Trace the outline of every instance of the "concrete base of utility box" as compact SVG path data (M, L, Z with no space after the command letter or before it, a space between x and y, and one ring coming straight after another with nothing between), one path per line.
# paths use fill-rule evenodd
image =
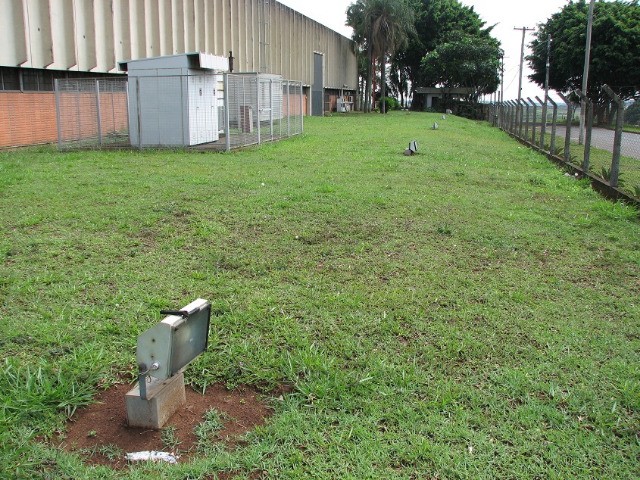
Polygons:
M154 429L161 429L175 412L186 404L186 396L184 382L184 375L181 373L171 378L163 381L153 379L146 384L147 395L147 399L140 399L139 385L137 385L125 395L125 399L129 426Z

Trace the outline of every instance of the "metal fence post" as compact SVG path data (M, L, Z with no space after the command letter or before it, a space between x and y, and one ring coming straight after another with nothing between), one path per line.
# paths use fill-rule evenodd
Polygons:
M515 104L515 118L514 131L514 135L521 138L521 133L523 126L524 111L520 100L514 100Z
M96 109L97 123L98 147L102 147L102 127L101 122L100 87L100 80L96 79L95 82Z
M560 97L565 103L567 106L567 112L566 129L564 149L564 158L565 162L570 163L571 130L573 117L573 104L565 96L560 93L557 93Z
M588 173L590 166L590 152L593 129L593 102L587 98L586 102L587 106L587 125L587 129L585 135L585 142L584 149L585 147L583 166L584 171Z
M535 141L536 135L535 131L536 127L537 111L537 104L529 97L526 99L530 102L533 107L533 117L532 128L531 141L532 145L535 145Z
M557 117L558 111L558 107L556 102L549 97L547 97L548 102L552 103L553 108L552 121L552 126L550 144L549 151L552 155L556 155L555 149L556 137Z
M290 103L291 97L290 99L291 91L291 83L292 82L288 81L286 82L287 88L287 137L291 136L290 130L291 116L291 107Z
M140 84L141 78L135 78L136 84L136 99L135 103L137 107L136 109L137 113L137 125L138 149L142 149L142 115L140 105Z
M61 105L60 98L60 83L59 79L55 79L54 82L55 95L56 113L57 130L58 138L58 149L61 150L62 148L62 133L60 105Z
M270 111L269 115L270 127L270 138L272 141L274 136L273 113L273 81L271 78L269 81L269 99Z
M231 148L230 129L230 103L229 80L229 74L227 73L223 75L224 101L224 117L225 145L226 151L229 152Z
M624 124L624 101L607 85L603 85L603 90L617 103L616 123L614 139L612 161L609 176L609 182L612 187L618 187L619 181L619 176L622 136Z
M540 142L539 147L540 145L541 150L545 151L545 144L544 142L546 134L547 112L547 101L543 102L538 96L535 96L535 99L540 103L542 107L541 114L541 123Z
M256 83L256 88L257 92L256 97L256 101L257 123L257 136L258 144L261 144L261 109L260 111L261 105L260 99L261 91L260 78L258 74L255 75L256 80L255 85Z
M528 134L529 128L529 110L530 106L528 102L524 99L521 99L522 103L523 103L525 108L522 110L525 112L524 127L524 140L528 141L529 140L528 136L530 135ZM522 127L520 131L520 135L522 138Z
M585 107L586 128L585 129L584 155L582 164L582 168L585 173L589 171L590 167L590 152L591 140L593 125L593 105L591 101L581 90L577 89L576 92L582 100Z

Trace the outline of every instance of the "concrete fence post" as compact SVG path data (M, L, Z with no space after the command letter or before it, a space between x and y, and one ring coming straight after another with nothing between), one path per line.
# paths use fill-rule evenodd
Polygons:
M566 130L564 148L564 153L563 157L565 162L569 163L571 158L570 156L571 138L571 130L574 110L573 105L570 100L560 93L557 93L566 105L567 109Z
M590 168L590 153L591 141L593 126L593 103L581 90L577 89L575 92L579 95L585 107L585 113L586 125L585 130L584 153L582 165L582 169L586 174Z
M535 145L536 132L535 131L536 127L537 113L537 105L529 96L527 99L529 103L533 106L533 117L532 128L531 141L532 145Z
M621 148L624 123L624 101L607 85L602 85L605 91L617 105L616 122L613 149L612 161L608 179L611 187L618 187L619 181Z
M514 100L510 101L511 109L511 125L510 132L515 135L517 131L518 119L518 114L519 110L518 106Z
M548 102L552 104L553 109L552 120L551 135L549 151L552 155L556 155L556 133L557 123L558 107L556 102L549 97L547 97Z
M545 151L545 142L544 144L546 134L547 114L547 103L545 100L544 102L537 96L535 96L536 101L541 104L542 108L541 109L541 122L540 141L539 145L541 150Z
M520 109L520 119L519 117L520 125L518 135L521 139L527 137L523 136L528 134L528 117L529 111L528 113L529 106L527 102L522 98L520 101L521 106ZM525 118L526 120L526 131L524 130L525 124ZM526 115L524 114L526 109Z
M521 116L521 123L519 133L520 138L522 139L528 140L529 118L529 107L530 107L528 103L525 99L521 99L522 104L524 108L521 108L522 115ZM523 126L524 128L524 135L523 132Z

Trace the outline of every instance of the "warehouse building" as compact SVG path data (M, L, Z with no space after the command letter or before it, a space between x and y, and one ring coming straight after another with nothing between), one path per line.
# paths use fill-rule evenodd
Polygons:
M304 87L304 110L306 114L321 115L326 111L335 109L338 96L345 93L348 99L357 87L357 62L351 40L274 0L0 0L0 138L0 148L56 141L56 106L53 92L55 79L122 76L121 63L133 60L197 52L232 58L233 72L256 72L279 75L289 79L301 81Z

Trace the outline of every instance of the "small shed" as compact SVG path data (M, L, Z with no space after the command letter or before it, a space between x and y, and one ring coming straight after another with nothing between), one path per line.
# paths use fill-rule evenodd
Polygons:
M446 96L448 98L457 100L473 93L475 89L464 87L454 88L444 87L418 87L416 90L416 94L426 95L426 100L424 104L425 108L438 110L440 104Z
M132 145L139 147L170 146L189 146L218 141L219 137L219 110L224 108L222 93L223 83L222 73L228 71L229 64L227 58L203 53L189 53L177 55L132 60L118 64L121 70L128 72L128 107L130 139Z

